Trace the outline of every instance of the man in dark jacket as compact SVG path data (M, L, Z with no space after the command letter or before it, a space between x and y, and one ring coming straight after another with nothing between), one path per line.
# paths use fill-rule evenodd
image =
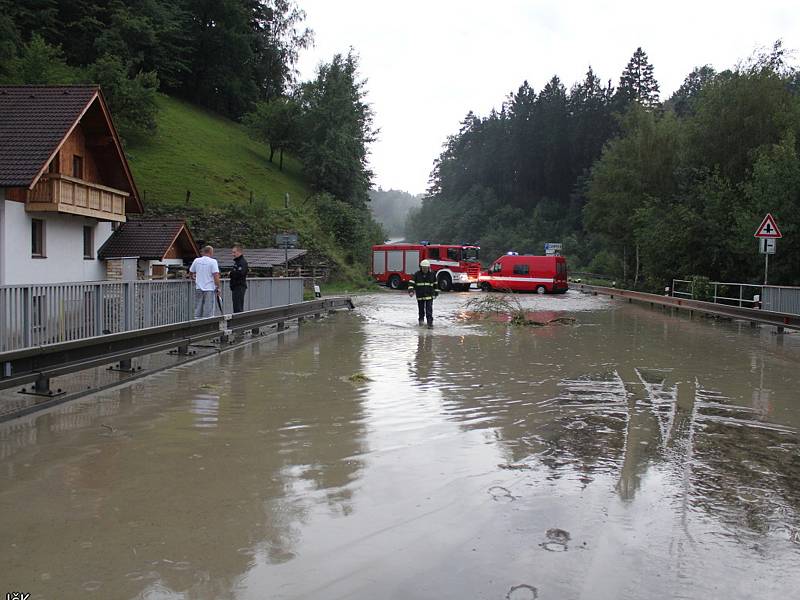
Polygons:
M243 254L241 244L235 244L232 249L234 266L230 274L230 286L232 294L233 310L234 313L242 312L244 308L244 302L247 285L248 264Z
M426 318L428 328L433 328L433 301L438 295L438 291L436 288L436 276L430 268L430 262L424 259L420 264L420 268L409 282L409 296L416 294L416 298L418 303L418 322L421 327L424 323Z

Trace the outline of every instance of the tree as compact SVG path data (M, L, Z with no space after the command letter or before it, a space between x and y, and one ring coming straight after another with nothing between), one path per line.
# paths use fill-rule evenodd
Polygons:
M313 32L308 28L302 28L301 25L307 15L292 0L264 0L255 4L253 21L255 40L255 52L254 75L259 87L261 100L270 100L285 94L296 75L295 66L299 57L299 51L308 47L313 42Z
M13 62L16 56L17 47L20 43L19 36L13 21L9 15L0 13L0 82L4 82L12 77Z
M711 170L718 169L722 176L737 184L745 180L752 163L754 151L764 144L776 144L788 129L796 128L800 119L800 98L789 91L786 78L768 68L759 68L754 69L748 68L723 73L706 83L702 93L694 104L694 112L687 120L690 136L690 147L693 163Z
M647 109L653 109L659 105L659 86L654 76L654 68L649 62L647 55L639 46L622 72L617 92L619 97L624 105L636 103Z
M178 89L181 79L189 71L189 53L192 47L186 31L190 26L189 13L177 2L148 1L132 3L112 2L103 18L109 23L93 36L94 42L93 55L101 57L106 54L112 54L124 58L131 76L139 72L156 72L160 82L168 89ZM76 22L73 27L91 30L97 20L82 20Z
M154 133L156 129L156 117L158 109L156 102L158 79L154 72L145 73L139 72L132 78L127 77L129 68L120 58L107 54L88 68L86 78L89 82L99 84L107 100L117 128L121 137L126 141L130 138Z
M34 34L29 43L23 45L17 57L11 60L9 78L16 84L66 84L74 82L77 75L76 70L67 65L60 47L49 45L39 34Z
M276 150L280 152L279 168L282 172L284 150L295 149L299 147L299 118L300 114L298 105L293 99L284 97L275 99L269 102L257 102L255 109L244 116L243 123L251 137L269 145L270 149L269 161L273 163L273 157Z
M640 244L641 236L637 236L635 215L648 199L657 202L669 201L677 191L676 170L680 164L683 141L679 123L672 113L659 115L634 105L623 123L623 136L610 143L592 169L588 190L589 201L585 208L585 225L590 231L605 236L607 247L617 252L622 262L624 279L628 279L628 266L633 266L633 283L637 283L640 270Z
M696 101L703 89L715 79L716 72L712 66L708 65L695 68L686 78L678 90L673 94L668 103L675 111L678 116L682 117L694 114Z
M258 97L258 87L245 66L253 64L254 59L252 31L250 27L251 13L241 0L184 0L190 16L189 37L192 41L190 53L189 68L182 80L182 92L192 100L231 117L238 118L251 107Z
M300 153L308 180L316 191L329 193L338 199L361 207L368 199L368 191L371 185L372 173L368 166L368 145L375 139L377 132L373 126L373 112L365 100L365 82L358 77L358 57L351 51L345 56L337 53L330 63L320 65L315 79L302 85L300 89L299 100L301 104L303 140L300 149Z
M614 90L609 81L605 87L590 66L584 80L571 88L568 105L570 115L571 163L573 179L583 175L599 157L605 143L618 132L618 124L612 109L612 102Z
M754 162L751 179L745 186L745 191L750 201L747 212L742 215L744 233L748 233L766 212L771 212L778 220L784 238L780 240L779 256L771 264L771 279L790 285L800 285L800 274L797 270L798 259L800 255L800 151L798 151L798 134L789 130L778 143L760 149ZM753 273L760 275L760 260ZM751 245L749 256L753 257Z

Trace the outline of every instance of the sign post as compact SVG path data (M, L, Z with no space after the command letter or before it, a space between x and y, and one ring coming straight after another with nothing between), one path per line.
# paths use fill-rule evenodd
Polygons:
M299 241L298 234L294 233L276 234L276 246L285 250L285 277L289 275L288 266L288 249L297 247Z
M758 238L760 252L765 255L765 262L764 285L768 285L768 273L769 255L776 253L776 240L782 238L782 235L773 216L769 212L763 219L761 224L755 232L754 237Z

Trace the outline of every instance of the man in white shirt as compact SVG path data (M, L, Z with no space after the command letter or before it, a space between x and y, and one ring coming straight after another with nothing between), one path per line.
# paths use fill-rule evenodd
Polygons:
M201 252L202 256L195 259L190 268L190 274L195 283L195 318L205 318L214 316L214 307L216 299L220 292L220 273L217 260L213 258L214 248L206 245Z

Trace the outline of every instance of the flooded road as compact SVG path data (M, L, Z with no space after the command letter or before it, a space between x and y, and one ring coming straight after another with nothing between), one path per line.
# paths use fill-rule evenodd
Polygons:
M532 314L575 317L576 324L529 327L464 320L464 304L473 294L444 294L435 304L436 328L430 331L416 326L416 304L403 294L384 293L356 298L358 308L236 350L0 426L0 595L18 590L34 598L173 599L566 599L737 598L782 599L796 597L800 579L800 335L779 335L744 324L671 316L665 311L577 294L521 297Z

